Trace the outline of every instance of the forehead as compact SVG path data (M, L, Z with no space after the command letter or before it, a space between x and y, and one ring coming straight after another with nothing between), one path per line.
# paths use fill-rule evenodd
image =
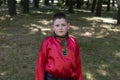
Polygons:
M56 23L62 23L60 22L64 23L67 23L67 20L63 18L58 18L53 21L54 25Z

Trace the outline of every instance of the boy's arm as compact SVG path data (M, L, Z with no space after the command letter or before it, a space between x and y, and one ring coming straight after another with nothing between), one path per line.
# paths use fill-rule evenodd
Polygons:
M45 72L45 66L47 53L47 42L45 41L43 41L43 45L42 43L41 47L39 51L38 58L36 65L36 69L35 80L44 80Z
M80 49L78 43L75 44L77 44L76 48L77 46L76 50L77 48L77 54L76 59L77 57L76 61L77 59L77 75L75 80L83 80L82 67L82 65L80 53Z

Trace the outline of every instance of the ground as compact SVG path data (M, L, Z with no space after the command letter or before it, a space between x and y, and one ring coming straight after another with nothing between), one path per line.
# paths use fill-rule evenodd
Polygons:
M116 25L116 11L114 8L112 11L108 12L103 11L102 16L103 17L95 17L93 13L92 13L88 10L84 9L78 10L76 9L74 13L68 13L65 9L61 9L53 6L45 7L47 6L42 6L38 9L31 8L30 10L30 14L23 14L18 10L17 10L18 15L16 16L11 17L6 13L7 9L5 8L0 8L1 9L0 16L0 80L34 80L35 68L38 53L40 45L43 39L47 36L52 35L51 28L51 21L52 15L56 12L60 11L64 11L69 19L69 20L71 24L70 35L76 37L78 42L80 46L82 62L83 73L84 77L85 80L120 80L120 26Z

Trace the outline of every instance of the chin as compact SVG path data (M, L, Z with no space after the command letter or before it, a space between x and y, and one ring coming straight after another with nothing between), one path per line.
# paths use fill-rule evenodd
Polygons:
M65 34L63 35L57 35L62 37L63 36L65 36Z

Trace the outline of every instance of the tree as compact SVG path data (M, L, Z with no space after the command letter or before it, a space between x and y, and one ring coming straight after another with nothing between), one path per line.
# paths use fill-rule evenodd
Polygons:
M23 13L29 13L29 0L23 0Z
M81 4L80 0L76 0L77 5L77 9L80 9L81 7L81 6L80 2Z
M97 16L99 16L100 18L102 9L102 4L103 0L98 0L97 4L96 15Z
M51 0L51 3L54 3L54 0Z
M115 4L115 0L112 0L112 5L114 8Z
M16 15L16 0L7 0L8 6L8 11L11 16L14 15Z
M69 6L69 0L66 0L65 3L66 6Z
M120 25L120 8L118 8L117 20L117 24Z
M1 0L0 1L0 7L2 5L3 1Z
M86 3L87 7L88 9L90 5L90 1L88 0Z
M40 0L33 0L34 6L34 7L38 8L39 6L39 4Z
M49 5L49 0L45 0L44 4L47 5Z
M69 6L68 10L70 13L74 12L73 7L73 0L69 0L69 4L68 8Z
M110 11L110 1L112 0L108 0L107 3L107 11Z
M96 5L97 0L93 0L92 5L91 12L93 13L95 11Z
M117 20L117 24L120 25L120 0L117 0L118 8Z

